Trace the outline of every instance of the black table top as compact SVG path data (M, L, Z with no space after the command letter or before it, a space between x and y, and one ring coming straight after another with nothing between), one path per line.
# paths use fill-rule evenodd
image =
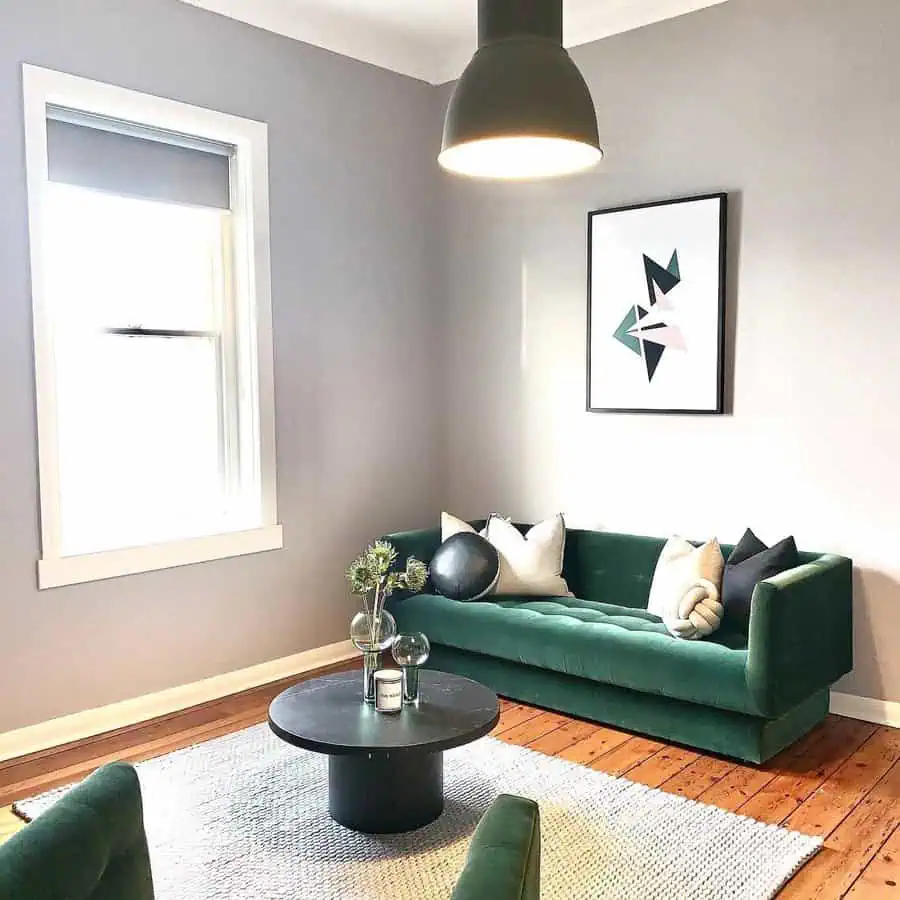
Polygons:
M437 752L470 743L492 730L499 717L499 703L496 695L486 687L469 679L442 672L421 669L419 679L420 698L417 705L407 705L397 714L379 713L362 699L362 674L358 671L337 673L306 681L288 689L274 699L269 709L269 723L273 732L284 741L305 749L331 755L404 751Z

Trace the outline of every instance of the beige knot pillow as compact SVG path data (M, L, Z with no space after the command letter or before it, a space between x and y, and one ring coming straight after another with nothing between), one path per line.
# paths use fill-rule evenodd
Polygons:
M680 537L672 537L666 542L655 568L647 610L660 617L672 635L684 639L697 639L709 636L720 627L724 610L720 597L724 565L724 558L717 538L697 547Z

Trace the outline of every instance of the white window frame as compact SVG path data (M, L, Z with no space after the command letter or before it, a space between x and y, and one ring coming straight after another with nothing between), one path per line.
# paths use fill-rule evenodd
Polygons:
M274 374L270 264L267 124L26 64L22 67L30 241L42 552L38 564L38 588L44 589L283 548L283 536L277 513ZM44 268L45 189L48 182L47 105L60 106L150 128L232 145L237 149L231 161L231 205L234 247L234 289L239 298L236 308L255 321L238 322L237 333L246 337L238 349L252 387L241 400L240 414L253 424L241 452L249 454L261 503L260 527L150 545L72 556L62 556L53 321L47 301Z

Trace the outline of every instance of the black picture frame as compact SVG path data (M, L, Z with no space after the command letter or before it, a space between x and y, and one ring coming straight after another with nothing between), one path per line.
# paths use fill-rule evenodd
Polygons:
M725 415L726 304L728 193L723 191L593 210L587 214L587 330L586 353L586 412L593 413L660 415ZM716 386L716 407L706 409L684 408L661 408L598 406L592 406L592 385L596 372L592 358L592 321L594 317L594 249L593 225L595 217L711 200L717 200L719 204L718 246L716 253L718 265L717 335Z

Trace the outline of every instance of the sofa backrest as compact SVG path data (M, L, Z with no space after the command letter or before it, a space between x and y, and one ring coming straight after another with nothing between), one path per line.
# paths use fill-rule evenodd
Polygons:
M571 591L580 598L635 608L646 608L655 566L667 538L573 529L567 529L563 574ZM393 534L385 537L397 546L402 563L411 554L429 563L441 542L440 527L423 530ZM799 552L801 565L815 561L822 554ZM722 549L726 559L733 549L733 545L723 544ZM530 528L528 524L514 523L523 534ZM470 522L479 531L484 525L484 520Z
M634 608L646 608L653 573L665 539L596 531L567 529L563 574L571 591L581 599L604 602Z
M567 529L563 574L571 591L581 599L603 602L634 608L646 608L655 567L666 538L572 529ZM821 554L800 552L801 565L815 560ZM733 545L723 544L722 550L726 560L733 549Z

